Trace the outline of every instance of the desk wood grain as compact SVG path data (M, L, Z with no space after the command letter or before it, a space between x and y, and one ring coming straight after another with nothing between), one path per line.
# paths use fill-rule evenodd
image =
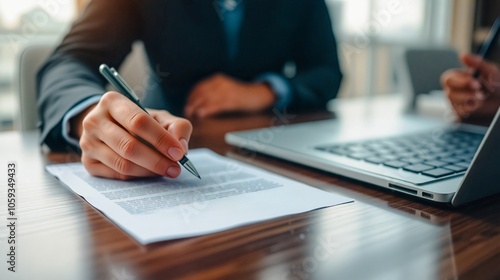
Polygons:
M8 272L5 261L0 267L0 279L458 279L500 279L500 196L495 196L460 209L449 209L425 203L335 175L231 147L224 143L224 133L228 131L328 118L330 114L307 114L299 116L260 115L249 117L238 116L194 122L194 132L190 148L207 147L223 155L246 162L324 190L353 198L357 202L282 218L199 237L141 246L98 211L46 173L44 167L46 163L79 161L75 153L55 154L42 152L37 144L38 136L36 132L23 133L15 132L0 134L1 220L6 224L6 163L13 160L18 163L18 229L17 273ZM3 256L7 253L7 232L2 225L0 240Z

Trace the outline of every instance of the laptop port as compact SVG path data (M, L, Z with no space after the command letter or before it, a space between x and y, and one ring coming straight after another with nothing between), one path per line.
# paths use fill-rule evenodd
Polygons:
M399 186L389 183L389 187L396 190L407 193L416 195L417 193L417 191L415 190L400 186Z
M422 195L423 197L432 199L433 198L433 194L428 193L426 192L422 192Z

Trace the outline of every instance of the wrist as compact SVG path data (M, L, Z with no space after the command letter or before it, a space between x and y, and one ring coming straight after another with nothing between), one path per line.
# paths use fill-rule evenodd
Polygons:
M292 91L291 86L285 77L279 74L270 72L259 75L256 79L257 82L265 83L270 89L274 95L274 100L271 106L277 109L281 110L290 104L292 96Z
M257 90L260 102L260 104L262 104L261 108L264 110L269 108L273 106L277 99L277 97L272 88L267 82L263 82L256 84Z

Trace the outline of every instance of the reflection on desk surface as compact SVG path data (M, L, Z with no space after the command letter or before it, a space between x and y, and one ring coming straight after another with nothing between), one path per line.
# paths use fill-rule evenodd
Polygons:
M435 225L412 218L405 219L405 223L397 223L381 209L366 211L360 209L347 217L326 218L316 226L320 227L327 244L331 244L328 257L323 256L320 247L325 245L320 242L310 241L307 254L315 257L301 261L302 270L294 272L297 276L300 272L306 272L316 265L318 270L313 275L313 279L327 279L333 275L339 279L455 279L457 274L453 257L453 247L449 224ZM384 224L392 224L391 228L383 227ZM345 219L351 220L348 224L341 222ZM370 227L381 229L378 230L365 230Z

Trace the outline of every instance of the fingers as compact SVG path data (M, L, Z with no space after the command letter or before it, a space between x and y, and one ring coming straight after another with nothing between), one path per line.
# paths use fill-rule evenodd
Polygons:
M204 107L210 100L209 94L216 94L217 91L215 87L215 82L213 79L209 79L199 83L199 84L194 87L189 95L184 112L185 116L189 118L193 118L198 116L199 109Z
M176 138L180 142L183 147L184 153L187 154L188 150L188 143L190 139L192 131L193 130L192 125L188 120L181 118L176 117L165 111L151 110L151 114L156 121Z
M188 103L185 110L185 114L187 118L205 118L213 116L229 111L231 111L226 104L229 103L222 97L226 94L223 92L213 92L210 94L199 94L200 97L195 97L193 103ZM226 97L229 98L229 96Z
M121 157L103 143L94 148L94 150L99 153L99 159L96 159L94 154L91 154L84 151L82 154L82 162L90 174L94 176L126 180L142 177L149 177L158 176L158 175Z
M207 100L207 97L205 93L209 91L203 91L199 89L195 88L191 93L186 104L186 106L184 110L184 115L188 118L193 118L197 117L199 109L204 107L209 100Z
M481 87L481 83L477 80L473 78L471 74L465 71L453 69L454 70L449 70L443 73L441 77L441 83L445 89L454 90L461 90L468 89L472 91L479 90Z
M191 118L199 117L201 118L211 116L221 112L221 102L225 101L220 99L222 95L228 98L228 93L236 82L231 78L223 74L218 73L198 83L192 90L188 98L184 112L186 117Z
M489 77L493 75L498 72L498 69L496 65L483 60L483 58L479 56L470 54L462 54L460 58L465 65L471 68L480 72L482 77Z
M94 176L113 179L124 180L132 180L138 178L136 177L130 176L122 174L118 172L107 166L101 162L96 160L92 160L85 158L82 153L82 162L86 169L89 173L90 174Z
M218 99L218 95L224 94L215 90L207 91L197 90L193 92L190 96L190 100L186 105L185 112L185 116L189 118L203 118L209 116L205 111L209 108L216 109L213 107L220 105L220 102L215 101Z
M166 127L168 131L178 139L182 145L184 150L184 154L188 152L188 144L192 130L192 126L191 123L186 120L182 119L183 120L179 120L172 122Z
M460 60L468 67L476 69L483 60L480 56L468 53L464 53L460 55Z
M442 74L441 78L441 82L451 103L454 110L462 120L476 118L479 116L493 115L496 110L494 106L498 107L499 101L496 101L498 97L498 83L500 71L495 64L485 61L479 56L467 54L463 54L460 58L470 70L449 70ZM480 77L476 79L472 74L479 70Z
M210 92L203 92L207 88L203 86L196 87L191 94L185 111L186 117L198 117L203 118L230 112L234 112L253 113L269 109L276 101L276 96L271 87L265 83L245 83L223 77L216 77L214 83L215 85Z
M224 110L220 109L219 106L214 105L212 106L203 106L199 108L195 109L194 116L194 117L201 118L206 118L210 117L215 116L224 112Z
M180 174L180 169L177 163L170 160L158 152L131 135L122 128L108 120L103 120L101 126L106 127L105 137L100 140L109 147L120 157L155 174L163 176L176 177ZM102 161L112 167L116 165L115 163ZM128 172L121 172L124 174L128 175L141 176L136 174L128 174ZM128 164L127 162L123 162L123 164Z
M166 130L152 117L145 112L132 102L118 93L111 92L101 98L101 100L109 110L109 115L113 119L130 133L135 136L139 137L151 145L165 156L174 161L179 161L184 155L183 148L179 140Z
M464 91L454 91L453 94L448 95L449 99L453 102L462 103L466 101L471 99L479 101L484 101L486 98L485 94L481 91L471 92L466 90Z
M479 91L473 94L468 91L457 91L448 95L453 108L456 112L461 118L466 118L470 115L474 113L480 108L484 105L485 98L482 92Z
M186 120L181 119L164 112L156 119L144 112L137 105L118 93L110 92L105 94L95 108L87 114L82 123L83 131L80 140L80 146L82 150L82 162L86 168L92 175L125 180L141 177L161 176L176 177L182 172L177 161L182 158L187 150L187 143L180 143L180 139L189 140L192 129L191 124ZM163 123L165 127L161 125L157 119Z
M481 90L482 86L480 82L473 78L472 74L466 71L453 69L454 70L449 70L443 73L441 77L441 82L444 88L452 106L457 115L463 119L467 118L471 114L483 105L484 94Z

